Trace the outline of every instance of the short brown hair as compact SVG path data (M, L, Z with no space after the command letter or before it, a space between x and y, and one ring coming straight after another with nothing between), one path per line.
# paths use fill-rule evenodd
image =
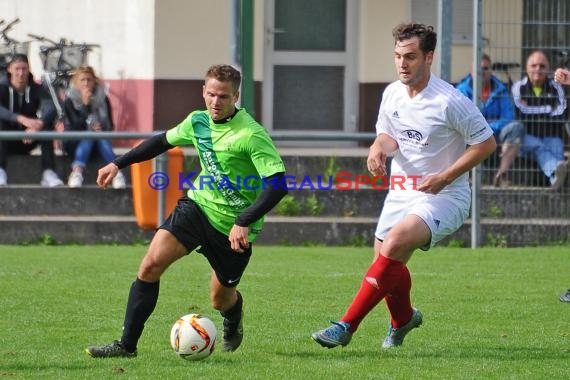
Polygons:
M437 35L432 26L426 26L426 25L413 22L402 22L393 29L392 34L396 43L401 41L410 39L414 37L418 37L420 42L419 45L420 50L425 54L435 50L437 42Z
M217 64L219 65L214 65L209 68L206 74L206 79L213 78L219 81L224 82L231 82L232 86L236 92L238 91L241 83L241 76L240 72L230 65L224 64Z

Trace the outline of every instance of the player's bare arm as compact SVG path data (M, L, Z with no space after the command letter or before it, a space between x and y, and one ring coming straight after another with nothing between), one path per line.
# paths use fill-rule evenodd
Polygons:
M437 194L444 188L451 183L461 175L476 166L492 154L496 148L496 143L495 139L492 135L488 139L481 143L469 146L461 157L452 165L448 169L441 173L434 175L427 176L419 185L418 190L426 193Z
M386 161L387 157L393 154L398 148L397 142L387 134L383 133L378 136L370 147L367 163L367 167L370 172L375 175L386 175Z

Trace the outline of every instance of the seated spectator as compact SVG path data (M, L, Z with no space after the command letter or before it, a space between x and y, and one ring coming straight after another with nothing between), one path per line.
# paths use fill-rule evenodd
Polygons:
M41 159L42 175L40 184L45 187L56 187L64 184L55 172L54 148L52 140L33 140L33 133L40 131L53 131L57 115L55 108L50 98L41 85L35 82L30 71L28 56L21 54L16 54L11 59L7 68L7 75L0 83L0 131L24 131L30 134L30 138L19 140L0 141L0 186L7 185L8 177L6 171L7 156L17 154L29 154L36 146L41 146Z
M537 49L529 55L526 65L526 76L513 84L512 93L518 119L523 122L526 132L521 150L522 155L530 155L538 164L540 168L549 181L553 190L557 190L563 186L567 173L567 163L564 159L564 139L566 118L565 113L567 105L564 90L560 84L548 78L549 62L545 54Z
M64 102L64 125L66 131L112 131L114 127L110 102L92 67L88 66L80 66L74 73L71 79L71 83ZM68 140L64 142L64 151L74 157L71 174L68 179L68 187L73 188L80 188L83 183L83 174L94 147L98 149L100 155L106 163L112 162L116 157L110 140L104 139L93 140L87 139L78 141L72 141ZM113 181L112 186L116 189L122 189L126 187L126 182L124 176L120 171Z
M507 186L508 182L506 178L506 174L519 152L523 140L524 128L522 124L514 120L514 109L509 91L504 83L491 73L491 58L485 53L481 58L480 65L482 73L482 87L481 102L479 106L481 112L488 122L494 133L495 137L501 146L500 162L499 167L494 177L494 186ZM470 99L474 99L473 92L473 76L469 74L456 85L457 89Z

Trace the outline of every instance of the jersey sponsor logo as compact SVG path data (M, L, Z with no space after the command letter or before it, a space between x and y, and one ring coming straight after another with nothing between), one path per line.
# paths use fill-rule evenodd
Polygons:
M408 138L416 141L419 142L423 139L423 135L418 131L410 129L409 129L401 132L401 134Z
M397 110L393 112L392 117L398 119L399 119L399 115L397 111Z
M430 144L426 141L425 141L422 133L416 130L410 129L406 129L408 130L401 131L398 136L398 143L401 147L405 146L412 147L415 149L424 149Z

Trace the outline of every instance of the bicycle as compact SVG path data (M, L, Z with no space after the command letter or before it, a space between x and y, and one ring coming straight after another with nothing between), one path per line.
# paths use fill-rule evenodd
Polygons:
M0 31L0 39L2 42L0 45L0 77L3 77L6 73L8 65L12 57L16 54L23 54L28 55L30 42L28 41L23 42L16 40L7 34L12 30L13 26L20 22L20 18L16 18L4 26L6 20L0 20L0 27L4 27Z
M28 34L29 37L37 41L49 44L39 46L39 54L43 66L42 83L47 87L60 118L62 117L62 105L66 92L69 87L69 83L74 70L83 65L87 65L89 55L95 47L99 49L100 45L96 44L85 43L77 44L62 37L58 42L45 37L32 34Z

